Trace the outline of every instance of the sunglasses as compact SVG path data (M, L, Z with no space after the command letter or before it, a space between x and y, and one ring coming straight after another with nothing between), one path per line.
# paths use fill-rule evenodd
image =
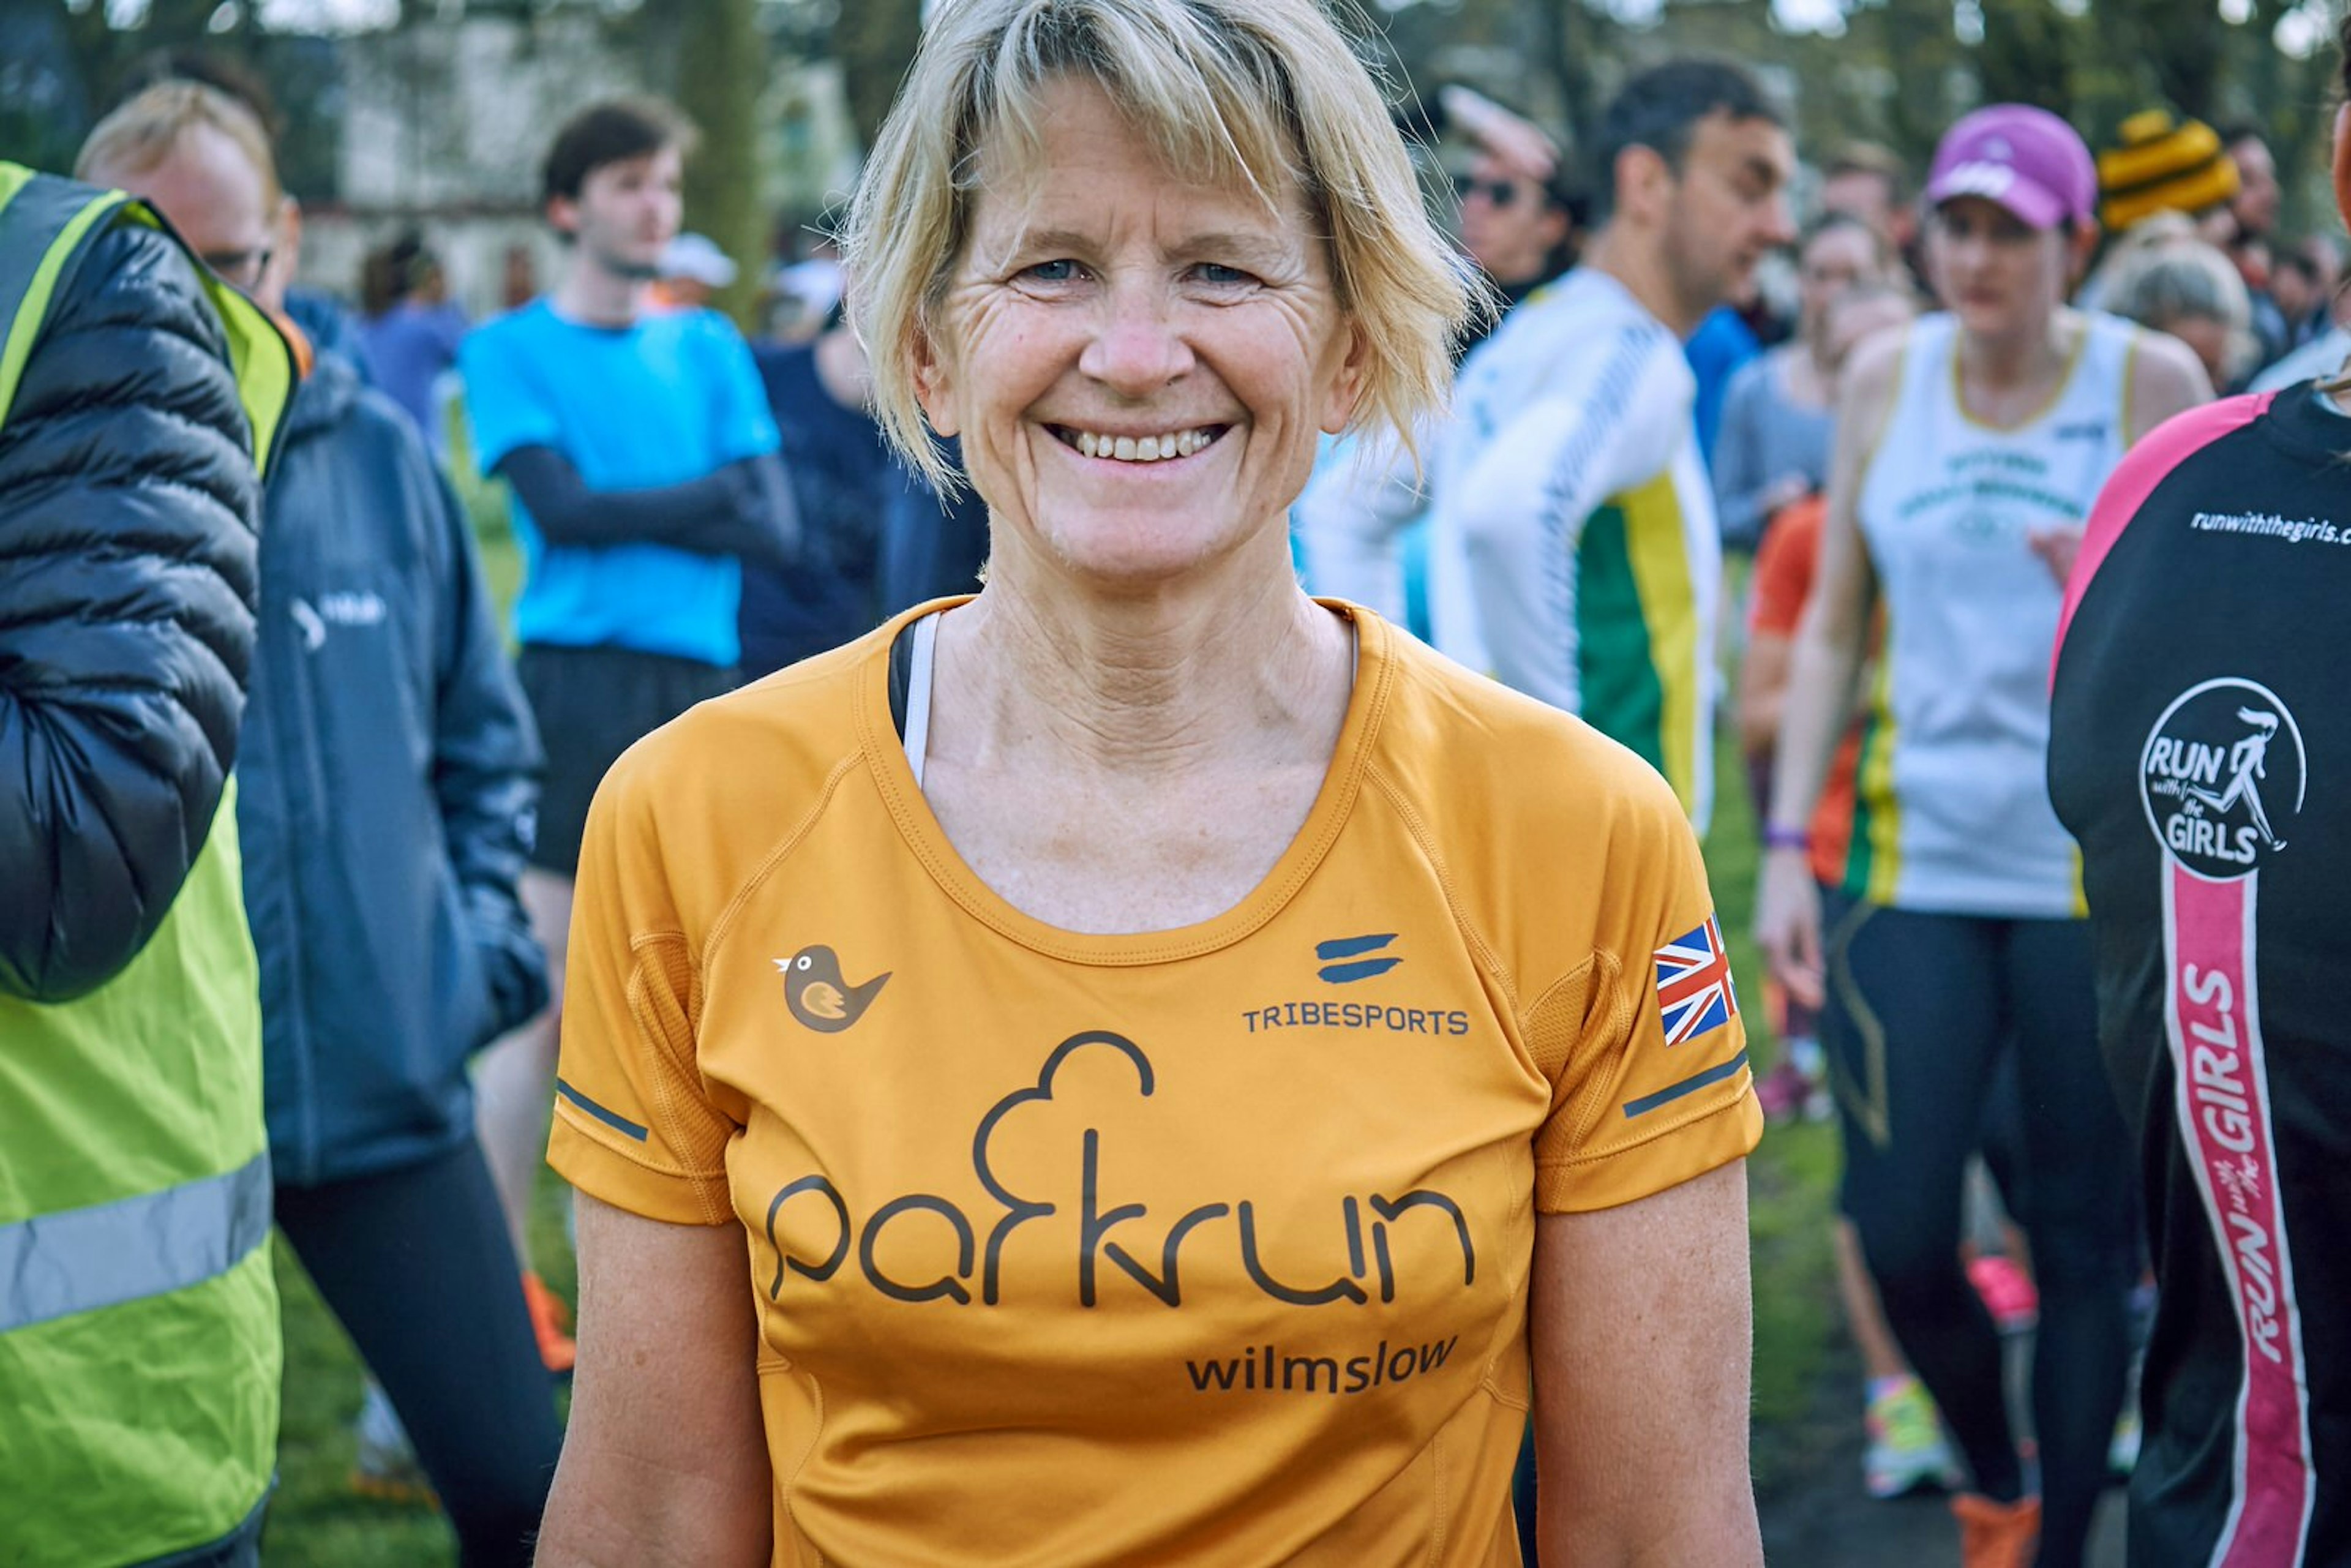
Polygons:
M1453 182L1458 198L1466 203L1472 195L1482 195L1492 206L1505 208L1513 204L1520 193L1520 187L1512 182L1498 180L1482 180L1467 174L1456 175Z

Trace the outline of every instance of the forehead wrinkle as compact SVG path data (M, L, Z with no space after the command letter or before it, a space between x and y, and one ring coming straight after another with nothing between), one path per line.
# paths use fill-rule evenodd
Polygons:
M1298 261L1305 246L1313 242L1310 222L1295 190L1288 212L1261 202L1257 192L1188 182L1153 186L1147 214L1125 218L1158 234L1173 228L1168 210L1185 197L1183 204L1212 209L1196 214L1196 226L1187 226L1156 247L1162 256L1252 262L1264 266ZM1094 203L1049 190L1050 170L1041 169L1019 190L990 189L982 202L976 201L970 227L972 259L985 265L1041 251L1084 256L1095 255L1119 243L1112 226L1121 220ZM1249 221L1261 216L1263 228Z

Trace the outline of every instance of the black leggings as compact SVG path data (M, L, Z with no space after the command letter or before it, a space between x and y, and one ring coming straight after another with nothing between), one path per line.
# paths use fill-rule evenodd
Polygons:
M1891 1327L1959 1441L1981 1492L2007 1500L2025 1486L2005 1406L1999 1336L1959 1262L1963 1172L1980 1143L2001 1052L2011 1050L2025 1179L2007 1184L2031 1242L2041 1305L2032 1376L2032 1409L2043 1474L2042 1568L2073 1568L2081 1562L2125 1385L2128 1349L2125 1305L2133 1280L2130 1142L2098 1056L2090 939L2086 921L1934 915L1834 899L1827 913L1830 1005L1823 1025L1845 1136L1844 1209L1855 1226Z
M561 1442L550 1379L539 1356L521 1292L519 1269L479 1146L470 1139L418 1165L347 1181L276 1190L276 1218L311 1278L391 1400L456 1533L463 1568L528 1567Z

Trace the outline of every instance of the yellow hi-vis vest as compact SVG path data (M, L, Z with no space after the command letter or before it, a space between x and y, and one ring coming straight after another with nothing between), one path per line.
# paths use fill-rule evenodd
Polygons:
M120 973L90 995L55 1006L0 995L0 1563L9 1568L99 1568L147 1561L215 1542L242 1526L266 1499L276 1455L281 1349L268 1240L271 1188L263 1113L257 967L244 915L233 788L225 793L204 845L155 936ZM0 162L0 424L57 291L88 239L116 219L161 225L131 199ZM256 307L207 276L232 350L257 455L266 461L294 382L286 342Z

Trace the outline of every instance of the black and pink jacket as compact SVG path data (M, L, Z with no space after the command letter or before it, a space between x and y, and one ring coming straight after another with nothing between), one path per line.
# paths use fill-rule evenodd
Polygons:
M2102 1040L2107 1064L2137 1129L2159 1302L2144 1375L2145 1447L2131 1485L2131 1562L2265 1568L2351 1563L2351 999L2334 991L2351 977L2351 423L2310 383L2279 393L2225 400L2170 420L2131 451L2099 498L2066 597L2054 669L2049 780L2058 815L2080 843L2096 948Z

